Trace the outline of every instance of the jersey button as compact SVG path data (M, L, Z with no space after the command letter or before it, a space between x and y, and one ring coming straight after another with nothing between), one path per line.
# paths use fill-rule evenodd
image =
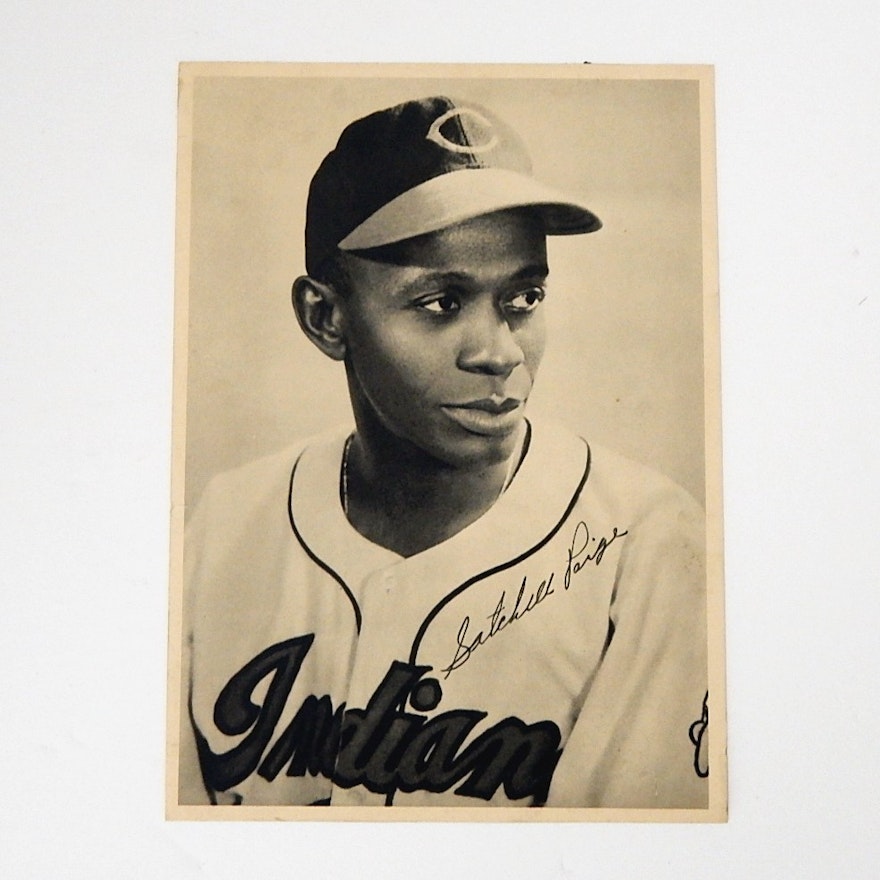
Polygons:
M395 578L393 574L389 572L385 572L382 578L382 584L386 592L390 592L390 590L394 587L395 583Z

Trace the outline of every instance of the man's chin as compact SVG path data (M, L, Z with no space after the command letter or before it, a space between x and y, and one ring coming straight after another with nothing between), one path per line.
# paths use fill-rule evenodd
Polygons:
M454 467L457 466L467 470L496 465L509 461L519 447L525 424L524 418L520 418L511 428L503 433L486 434L468 431L457 432L456 442L449 444L442 458Z

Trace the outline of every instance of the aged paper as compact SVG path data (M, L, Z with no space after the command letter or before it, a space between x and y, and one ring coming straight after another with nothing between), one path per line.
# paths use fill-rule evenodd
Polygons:
M724 821L727 812L716 209L712 70L706 67L185 64L180 68L173 491L168 690L167 814L169 818L407 821ZM583 234L547 235L547 279L515 288L493 259L498 227L508 232L504 266L517 259L509 241L536 241L532 232L482 220L519 212L521 203L437 226L411 254L423 277L434 254L462 254L461 279L435 293L423 286L406 310L374 321L344 302L339 355L326 333L320 346L291 300L312 298L304 239L309 183L347 125L378 111L431 96L452 96L428 133L449 153L490 154L510 126L530 153L534 179L595 212L603 227ZM442 537L423 541L392 520L381 528L382 502L356 504L362 421L355 430L352 405L388 421L383 430L421 436L405 415L422 407L407 382L421 370L443 388L460 372L472 383L527 375L525 422L497 501L445 534L434 519L456 521L445 501L433 520L422 502L399 508L400 520L424 518ZM475 416L452 406L455 425L490 446L504 433L493 384L491 405ZM347 186L381 200L386 145L377 142ZM486 355L472 323L484 302L497 307L492 352ZM375 270L383 280L413 269L395 257ZM464 146L446 125L449 119L482 133ZM460 248L459 228L478 236L479 250ZM450 452L442 471L474 473ZM406 203L404 225L427 209ZM477 185L455 195L457 205L476 197Z

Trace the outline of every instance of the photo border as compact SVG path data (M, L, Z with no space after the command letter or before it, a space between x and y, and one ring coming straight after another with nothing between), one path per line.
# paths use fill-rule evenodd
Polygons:
M720 366L716 167L715 162L714 73L709 65L591 65L334 64L238 63L185 63L180 66L178 105L179 116L173 370L171 542L167 701L166 818L178 820L256 821L275 820L401 822L584 822L722 822L727 820L727 731L724 632ZM699 85L701 161L703 271L703 324L709 688L712 695L712 733L709 745L709 804L707 809L456 807L397 807L391 811L365 807L207 806L179 805L177 799L183 691L181 653L183 642L183 550L185 454L186 446L189 302L192 206L193 107L194 87L200 77L429 77L557 78L659 80L695 80Z

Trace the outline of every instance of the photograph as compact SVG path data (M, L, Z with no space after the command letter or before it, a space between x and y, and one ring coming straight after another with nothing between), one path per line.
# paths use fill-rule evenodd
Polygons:
M192 62L179 67L173 450L165 815L172 819L409 821L725 821L727 816L718 266L713 71L710 66L269 64Z

